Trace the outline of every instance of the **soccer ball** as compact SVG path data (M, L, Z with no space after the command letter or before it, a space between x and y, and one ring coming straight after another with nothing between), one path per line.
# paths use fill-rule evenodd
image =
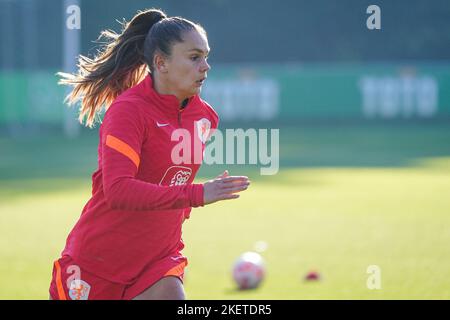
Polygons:
M264 278L265 272L264 262L260 254L253 252L245 252L238 258L234 265L233 270L233 276L234 280L238 286L240 290L250 289L254 289L258 287Z

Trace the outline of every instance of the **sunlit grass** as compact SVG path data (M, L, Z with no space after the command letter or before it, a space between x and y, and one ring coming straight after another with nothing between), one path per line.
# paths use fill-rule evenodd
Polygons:
M450 299L450 196L450 130L447 125L414 126L373 126L282 128L280 132L281 169L276 176L261 176L257 167L246 167L219 165L204 167L200 172L200 180L213 177L227 167L232 174L250 174L252 187L237 200L218 203L194 210L184 226L185 255L190 259L185 282L188 298L201 299ZM63 249L66 238L91 194L90 176L96 168L97 136L93 134L72 141L59 137L33 137L15 141L1 138L0 179L0 299L47 299L53 263ZM267 268L267 276L259 289L250 291L237 291L231 279L231 269L235 260L242 252L254 249L255 241L267 241L268 247L263 254ZM381 270L381 290L369 290L366 285L369 265L378 265ZM305 282L303 278L309 270L317 270L323 279L316 282Z

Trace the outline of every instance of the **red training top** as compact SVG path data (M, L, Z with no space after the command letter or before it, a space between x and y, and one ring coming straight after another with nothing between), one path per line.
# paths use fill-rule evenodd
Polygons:
M153 263L170 255L180 255L180 250L184 247L181 237L181 227L184 220L188 218L192 207L203 206L203 184L192 184L203 158L204 144L218 124L218 117L215 111L197 95L190 98L183 109L175 95L162 95L153 90L152 77L148 74L143 81L119 95L106 112L99 134L98 159L98 169L93 175L92 197L85 206L77 223L69 235L62 255L69 255L81 267L93 274L111 281L126 284L132 283L145 268ZM185 161L179 164L172 158L172 154L183 156Z

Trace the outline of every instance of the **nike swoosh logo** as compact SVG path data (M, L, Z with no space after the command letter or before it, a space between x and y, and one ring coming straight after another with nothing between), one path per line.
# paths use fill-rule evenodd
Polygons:
M156 122L157 126L159 127L163 127L169 125L168 123L162 123Z

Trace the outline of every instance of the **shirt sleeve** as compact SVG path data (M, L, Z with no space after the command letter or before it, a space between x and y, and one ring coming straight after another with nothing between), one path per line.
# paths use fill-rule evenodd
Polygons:
M101 141L102 159L103 189L106 201L113 209L130 210L164 210L203 206L203 184L190 184L178 186L162 186L136 179L140 163L141 147L146 138L146 129L144 118L140 116L138 107L128 102L112 104L106 113L102 125Z

